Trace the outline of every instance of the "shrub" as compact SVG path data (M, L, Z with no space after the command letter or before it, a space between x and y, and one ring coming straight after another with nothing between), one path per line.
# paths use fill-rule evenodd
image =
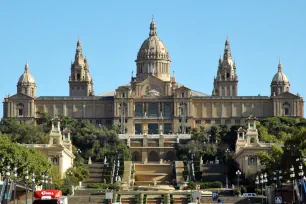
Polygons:
M117 184L112 184L96 183L91 183L87 185L87 188L102 189L110 189L119 190L120 188L121 187Z

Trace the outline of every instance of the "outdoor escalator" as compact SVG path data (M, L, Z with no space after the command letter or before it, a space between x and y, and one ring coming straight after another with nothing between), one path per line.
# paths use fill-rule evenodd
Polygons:
M0 202L1 204L4 199L5 191L5 190L7 186L7 179L5 179L0 185Z

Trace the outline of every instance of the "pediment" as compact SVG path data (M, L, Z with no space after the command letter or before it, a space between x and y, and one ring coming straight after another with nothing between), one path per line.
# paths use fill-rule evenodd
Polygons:
M192 90L187 87L183 85L183 86L180 87L175 90L179 91L183 91L188 90L186 91Z
M300 96L293 94L289 92L284 92L275 97L278 98L300 98Z
M165 82L154 76L151 76L149 77L140 83L141 87L141 96L146 97L158 97L163 96L166 94L164 93L165 87Z
M9 100L30 100L35 99L31 97L22 93L18 93L14 95L9 97Z

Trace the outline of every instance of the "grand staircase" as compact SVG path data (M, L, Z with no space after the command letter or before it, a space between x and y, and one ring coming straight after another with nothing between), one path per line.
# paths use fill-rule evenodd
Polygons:
M173 176L173 172L172 165L168 163L161 163L163 164L155 163L148 163L144 164L135 164L135 181L134 185L137 186L147 186L152 185L155 180L157 184L168 185L172 180Z
M104 167L104 164L101 162L94 162L91 164L87 164L86 167L88 168L89 172L89 178L87 178L84 182L84 186L87 186L87 184L92 183L103 183L105 178L106 179L107 179L105 175L104 174L106 170ZM109 178L108 179L109 181ZM106 181L107 183L107 180Z

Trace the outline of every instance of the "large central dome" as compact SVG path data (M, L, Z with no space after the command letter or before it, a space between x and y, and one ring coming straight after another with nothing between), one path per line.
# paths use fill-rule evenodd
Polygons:
M156 25L153 19L150 25L150 31L149 36L143 43L140 48L137 56L137 60L144 59L153 59L151 58L160 59L165 59L170 60L170 57L167 49L163 42L161 41L157 35L156 29Z
M157 35L156 28L156 24L153 18L150 27L150 31L149 36L142 44L138 52L136 63L137 63L137 78L144 78L149 75L154 75L162 80L166 81L170 81L170 62L171 62L169 53L166 47L162 41L161 41Z

